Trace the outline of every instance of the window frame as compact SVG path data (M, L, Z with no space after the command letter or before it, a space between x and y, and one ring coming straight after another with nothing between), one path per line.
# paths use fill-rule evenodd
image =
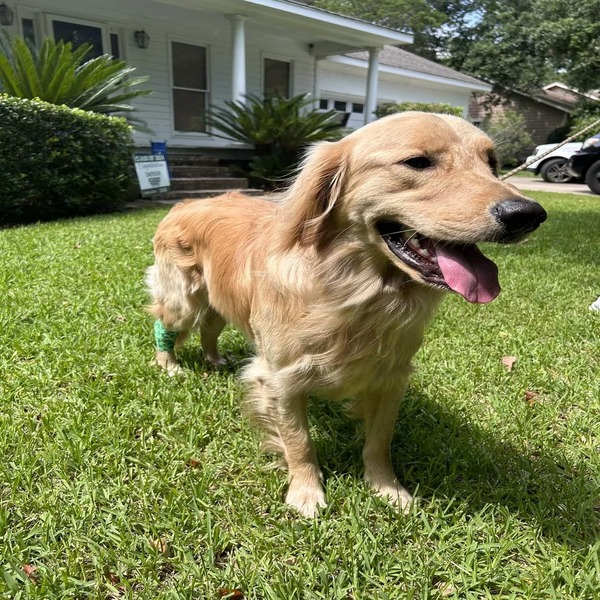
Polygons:
M20 36L24 37L24 32L22 23L23 19L29 19L33 21L34 27L35 47L39 48L41 40L43 40L45 36L45 29L41 12L30 7L26 6L17 5L16 9L17 31Z
M288 63L290 67L289 72L289 98L294 97L295 93L294 87L295 73L295 69L294 60L288 56L279 55L265 52L261 52L260 59L260 84L261 96L265 96L265 59Z
M212 90L211 49L210 44L203 40L194 39L178 36L168 35L167 38L168 67L169 71L169 99L171 132L173 137L184 138L207 138L212 136L209 125L204 132L180 131L175 128L174 97L173 92L175 88L174 81L173 48L173 43L178 43L201 47L205 49L206 73L206 80L207 90L177 87L179 89L205 93L205 111L211 104Z
M48 36L55 40L54 33L53 20L61 21L74 24L80 24L85 26L98 28L101 32L102 50L102 54L110 54L111 47L109 33L118 33L118 31L112 31L108 23L100 21L97 21L65 15L57 13L45 13L45 28ZM119 46L122 47L121 41L119 41Z

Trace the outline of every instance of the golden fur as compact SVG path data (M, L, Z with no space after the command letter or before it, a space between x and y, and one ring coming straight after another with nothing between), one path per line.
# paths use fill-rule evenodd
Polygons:
M366 481L376 492L407 508L412 498L396 479L389 454L397 411L411 371L411 359L421 345L425 326L444 292L423 282L418 274L389 250L374 224L380 219L392 218L434 239L468 243L498 238L502 227L489 211L497 203L510 197L526 201L514 187L497 179L494 173L492 141L480 131L457 117L406 112L376 121L338 142L317 144L309 153L295 181L278 201L230 193L219 197L180 203L161 222L154 238L155 265L149 269L148 280L153 300L151 311L170 330L180 331L179 342L192 330L199 330L206 359L215 365L222 364L216 341L226 321L235 324L255 345L256 356L242 374L248 388L247 403L251 416L265 430L267 447L282 452L290 474L286 501L305 515L314 515L325 500L315 449L308 432L306 406L309 392L334 400L351 399L354 412L365 421L366 442L363 453ZM405 160L425 154L435 160L434 168L421 170L408 167ZM174 352L157 352L157 363L172 372L178 370Z

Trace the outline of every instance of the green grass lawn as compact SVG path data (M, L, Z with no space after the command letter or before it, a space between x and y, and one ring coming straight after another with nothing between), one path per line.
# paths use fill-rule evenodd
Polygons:
M420 501L409 515L401 515L366 491L361 481L360 428L338 405L313 402L313 431L326 479L329 507L314 521L301 518L282 504L286 473L273 468L274 459L259 452L257 435L240 416L241 388L234 373L251 351L239 333L228 329L221 342L232 369L210 372L200 358L198 339L190 340L181 355L189 376L173 380L149 365L153 352L151 320L145 312L144 268L152 262L151 236L166 209L156 209L0 231L0 598L218 598L224 589L242 591L245 598L280 600L304 599L519 598L591 599L600 597L600 315L587 309L600 292L600 200L589 196L532 193L549 211L549 220L527 243L484 248L499 265L503 294L489 306L473 306L456 296L448 297L428 332L397 426L393 449L398 474ZM505 356L518 357L512 372L501 364Z

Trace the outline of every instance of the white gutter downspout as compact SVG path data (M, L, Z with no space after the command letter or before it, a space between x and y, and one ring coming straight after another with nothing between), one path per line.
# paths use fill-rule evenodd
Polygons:
M374 114L377 107L378 81L378 74L379 58L380 48L368 48L369 56L366 95L365 103L364 122L365 125L377 118Z
M239 15L230 15L229 18L232 24L232 101L237 102L245 102L246 84L245 25L246 17Z

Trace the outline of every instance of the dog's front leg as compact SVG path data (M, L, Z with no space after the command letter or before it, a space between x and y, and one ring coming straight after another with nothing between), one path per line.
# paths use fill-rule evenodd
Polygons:
M286 497L286 503L294 507L304 516L313 517L318 513L318 507L326 506L325 496L321 482L322 476L318 463L315 446L309 434L307 410L308 399L302 395L289 398L279 398L277 406L278 421L277 425L278 433L282 443L289 472L289 486Z
M365 424L365 445L363 451L363 458L365 470L365 482L380 496L386 498L405 512L409 511L412 501L412 496L399 482L393 469L390 448L400 403L403 397L406 386L407 374L404 385L390 393L380 392L361 398L362 404L361 408Z

